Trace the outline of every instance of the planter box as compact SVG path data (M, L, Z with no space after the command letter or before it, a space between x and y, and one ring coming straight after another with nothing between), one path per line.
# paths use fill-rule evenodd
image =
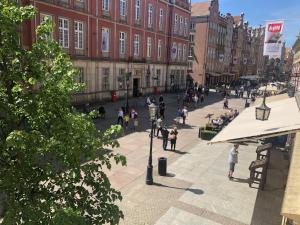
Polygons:
M206 129L202 127L200 128L199 129L199 138L201 138L203 140L208 140L208 141L210 140L217 135L218 132L217 131L205 130Z

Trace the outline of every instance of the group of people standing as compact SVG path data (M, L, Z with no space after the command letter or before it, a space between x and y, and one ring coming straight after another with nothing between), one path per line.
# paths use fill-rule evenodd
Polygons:
M119 108L118 113L117 124L118 124L125 128L125 130L127 130L129 125L129 122L132 121L132 129L135 131L137 129L138 125L138 113L133 109L129 110L131 111L127 113L126 114L124 106L123 108Z

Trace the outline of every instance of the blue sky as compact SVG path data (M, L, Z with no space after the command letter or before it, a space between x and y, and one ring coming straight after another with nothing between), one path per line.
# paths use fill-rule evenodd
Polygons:
M279 19L285 19L284 34L286 42L289 47L293 45L300 30L300 0L219 0L220 7L220 11L224 14L228 12L234 15L238 15L242 12L246 13L245 14L245 19L249 22L251 26L257 26L261 24L264 25L266 20ZM203 2L203 0L192 0L192 3L199 2Z

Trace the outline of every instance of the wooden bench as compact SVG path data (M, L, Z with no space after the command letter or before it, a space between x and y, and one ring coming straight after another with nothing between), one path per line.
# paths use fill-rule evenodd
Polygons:
M258 160L252 161L249 167L250 172L249 187L251 187L253 183L259 184L259 188L262 190L263 190L266 182L267 173L267 169L268 159L266 158L262 159L260 159Z

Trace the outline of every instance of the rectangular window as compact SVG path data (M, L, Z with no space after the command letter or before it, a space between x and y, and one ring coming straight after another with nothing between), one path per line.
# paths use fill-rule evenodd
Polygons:
M134 36L134 56L139 56L140 50L140 35L136 34Z
M184 36L187 37L188 33L188 26L189 28L188 23L188 18L185 18L184 21Z
M161 74L161 70L159 69L158 68L156 72L157 76L156 78L157 78L156 82L157 80L157 86L160 86Z
M162 44L162 42L159 38L158 43L158 51L157 49L158 54L157 57L159 61L161 58Z
M78 77L78 83L85 83L84 70L85 69L81 67L79 67L75 69L78 69L79 72Z
M53 19L51 15L44 14L40 14L40 21L41 23L45 21L46 21L46 19L52 22L53 20ZM48 40L52 40L53 38L53 31L51 34L47 35L46 39Z
M164 18L163 19L164 15L164 10L160 8L159 17L159 30L161 30L162 32L163 28Z
M140 20L141 12L140 14L141 10L141 0L135 0L135 20L138 21Z
M83 41L84 43L83 36L83 22L75 21L74 24L74 33L75 45L75 49L83 49Z
M150 58L152 53L152 42L151 37L148 37L147 40L147 57Z
M109 11L109 0L102 0L102 10L107 11Z
M105 91L109 90L109 75L110 71L109 68L102 68L102 90Z
M179 17L176 13L175 15L175 19L174 28L174 33L177 34L178 30L179 21Z
M119 90L124 89L125 85L125 69L123 68L119 68L118 84L118 88Z
M149 4L148 7L148 27L151 28L153 23L153 8L152 4Z
M120 0L120 16L126 16L126 0Z
M110 44L110 35L109 28L102 27L104 28L102 28L101 41L101 48L102 52L109 52Z
M179 32L181 36L183 33L183 18L184 17L180 16L180 19Z
M147 74L146 76L145 83L147 84L145 84L148 89L150 86L150 74Z
M68 20L63 18L59 18L59 45L64 48L69 48L69 22Z
M182 53L183 62L186 62L186 46L184 43Z
M178 61L181 62L182 60L182 44L178 44Z
M119 51L120 55L124 55L125 54L125 50L126 46L125 47L126 39L126 33L124 32L120 32L119 37Z

